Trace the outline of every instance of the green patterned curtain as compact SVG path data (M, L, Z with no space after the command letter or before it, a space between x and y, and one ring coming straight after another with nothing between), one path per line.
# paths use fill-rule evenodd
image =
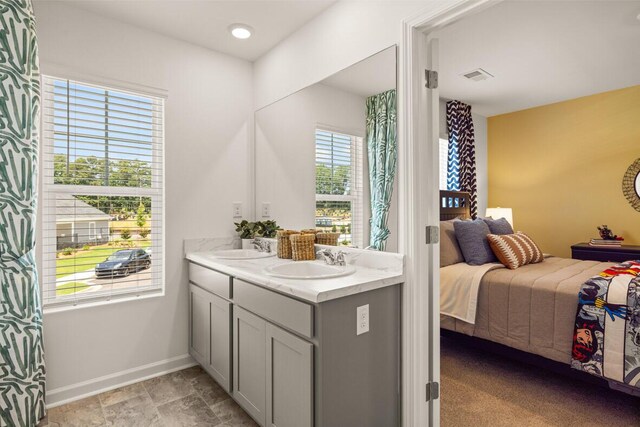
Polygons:
M396 114L396 89L367 98L366 105L367 110L366 127L366 136L368 151L371 203L371 215L370 246L378 250L385 250L386 241L390 233L387 225L394 180L396 171L397 151Z
M34 16L31 0L0 0L0 277L1 283L0 306L0 426L35 426L45 414L45 372L42 333L42 313L34 253L38 143L39 138L40 96L39 70Z

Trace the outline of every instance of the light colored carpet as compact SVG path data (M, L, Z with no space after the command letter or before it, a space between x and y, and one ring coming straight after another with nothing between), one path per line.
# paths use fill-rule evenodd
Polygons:
M459 343L453 338L442 337L441 345L441 425L445 427L518 426L602 426L613 427L640 426L640 399L561 375Z

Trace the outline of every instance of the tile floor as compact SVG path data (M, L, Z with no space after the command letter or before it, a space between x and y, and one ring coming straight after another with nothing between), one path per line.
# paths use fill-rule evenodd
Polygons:
M207 373L198 366L190 368L117 389L61 406L50 409L47 416L37 427L75 427L104 426L143 427L147 426L160 427L214 426L225 427L253 427L258 426Z

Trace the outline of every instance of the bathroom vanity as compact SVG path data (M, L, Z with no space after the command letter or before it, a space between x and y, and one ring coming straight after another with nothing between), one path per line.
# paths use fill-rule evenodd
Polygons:
M317 426L399 426L400 408L400 336L401 284L404 280L402 255L350 249L347 253L348 274L339 277L297 279L278 277L266 274L280 266L284 272L293 261L269 257L253 259L220 259L207 252L189 253L190 354L261 426L294 427ZM324 261L311 261L310 268L290 268L322 275Z

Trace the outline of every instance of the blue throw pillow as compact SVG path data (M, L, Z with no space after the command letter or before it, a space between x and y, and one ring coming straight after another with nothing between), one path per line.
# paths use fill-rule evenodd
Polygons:
M483 218L483 220L488 226L491 234L501 235L514 234L514 230L508 221L504 218L495 219L489 218Z
M487 239L487 235L492 234L486 222L481 219L477 219L472 221L457 221L453 223L457 241L459 245L466 262L471 265L480 265L492 262L498 262Z

